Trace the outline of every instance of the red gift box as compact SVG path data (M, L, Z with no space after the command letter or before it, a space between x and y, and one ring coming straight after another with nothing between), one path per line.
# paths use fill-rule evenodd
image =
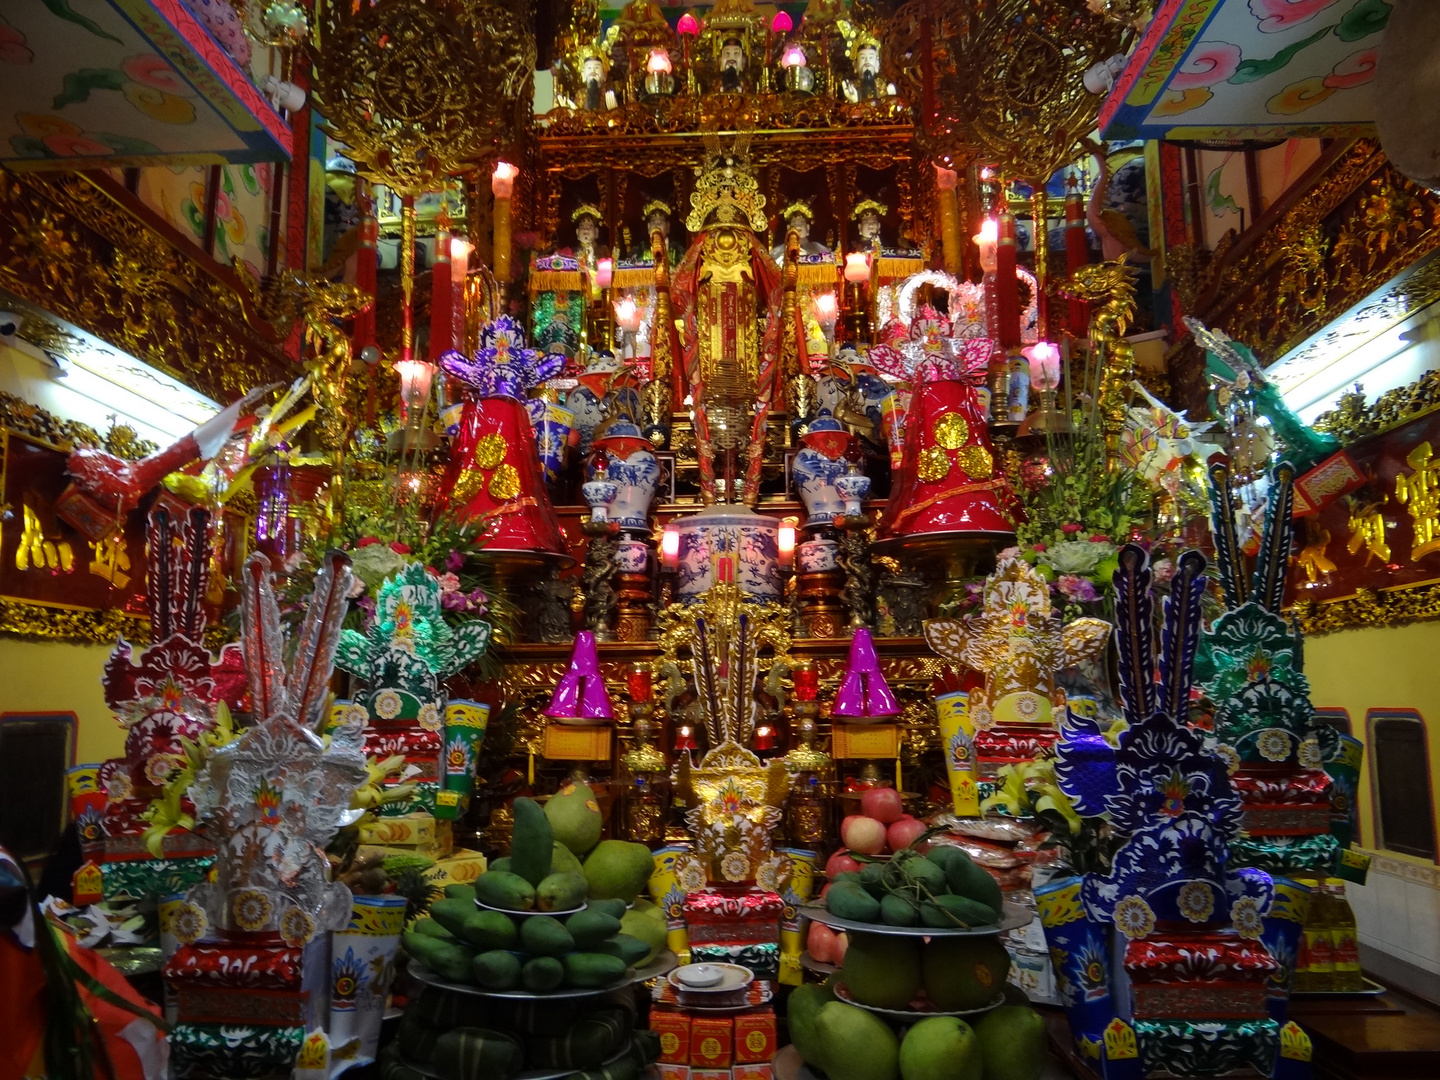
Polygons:
M690 1064L697 1068L729 1068L732 1062L733 1044L733 1020L728 1017L695 1017L691 1023L690 1046Z
M271 1027L291 1027L305 1025L309 992L247 989L189 985L178 988L176 999L178 1020L183 1023L209 1023Z
M722 924L744 921L779 920L785 906L779 895L772 892L753 891L741 893L701 892L688 895L683 904L683 915L688 926L707 924Z
M660 1056L658 1060L662 1063L684 1064L688 1063L689 1057L691 1030L691 1018L687 1013L657 1009L652 1010L649 1020L649 1028L659 1036L660 1044Z
M766 1011L739 1015L734 1018L734 1060L737 1065L770 1061L778 1049L777 1024L775 1014L767 1009Z
M283 946L251 945L223 943L182 945L165 965L162 974L165 979L182 985L208 985L245 989L298 991L302 985L303 949Z

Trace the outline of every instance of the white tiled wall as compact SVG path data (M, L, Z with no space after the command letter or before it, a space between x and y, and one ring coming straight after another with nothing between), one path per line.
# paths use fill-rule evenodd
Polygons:
M1346 896L1355 912L1361 943L1434 974L1440 974L1440 867L1415 864L1378 855L1373 858L1366 886L1347 884Z

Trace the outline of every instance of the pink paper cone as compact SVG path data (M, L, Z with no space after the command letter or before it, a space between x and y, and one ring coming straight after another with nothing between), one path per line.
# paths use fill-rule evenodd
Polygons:
M569 668L556 687L545 715L558 719L612 720L614 715L604 682L600 676L598 656L593 632L583 631L577 635Z
M873 718L898 715L900 708L880 669L870 631L864 627L855 630L844 676L836 696L832 716Z

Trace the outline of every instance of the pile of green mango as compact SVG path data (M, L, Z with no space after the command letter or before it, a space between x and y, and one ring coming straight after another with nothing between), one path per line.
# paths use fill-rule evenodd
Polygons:
M938 929L967 928L997 924L1002 910L1001 890L994 878L958 847L937 845L923 856L913 849L902 849L886 861L868 862L860 871L838 874L825 892L826 907L833 915L856 921L902 927L922 927Z
M560 988L595 989L620 981L628 968L648 965L664 945L667 927L660 909L637 899L653 871L653 856L646 845L600 839L602 820L595 794L584 784L568 784L544 806L524 796L513 801L514 827L510 857L497 860L470 886L449 886L444 899L431 904L428 918L418 919L402 938L406 953L448 981L471 984L493 991L523 990L543 994Z
M447 1080L505 1080L523 1070L573 1070L569 1080L637 1080L659 1054L659 1038L638 1025L635 998L628 990L590 997L540 1003L486 998L431 986L406 1009L395 1039L380 1056L382 1080L417 1080L429 1073Z
M491 991L524 990L541 994L561 988L593 989L611 985L624 977L627 968L648 965L665 941L665 926L660 917L626 910L625 902L617 899L593 899L581 910L562 919L542 914L518 916L475 907L475 890L488 874L479 879L476 886L449 886L444 899L432 903L428 917L417 920L403 936L402 944L408 955L450 982L472 984Z
M803 1060L832 1080L1037 1080L1045 1068L1047 1041L1043 1018L1025 1005L1004 1005L969 1023L957 1017L935 1016L904 1028L866 1010L839 1000L829 985L809 984L795 988L788 1000L787 1015L790 1038Z

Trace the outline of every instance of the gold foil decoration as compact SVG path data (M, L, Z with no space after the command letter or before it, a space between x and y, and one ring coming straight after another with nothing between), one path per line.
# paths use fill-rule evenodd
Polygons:
M946 413L935 422L933 432L935 443L947 450L955 450L965 446L970 436L969 426L965 418L957 413Z
M481 438L476 446L474 454L475 465L483 469L493 469L503 461L506 451L506 443L504 437L498 433L491 433Z
M964 447L957 455L957 461L961 468L971 477L978 480L989 479L993 473L993 458L990 452L983 447L976 445Z
M1417 562L1425 556L1440 549L1440 463L1434 460L1431 444L1427 441L1415 447L1406 458L1413 473L1397 475L1395 482L1395 499L1407 507L1413 521L1413 543L1410 560Z
M1351 533L1346 547L1350 554L1357 554L1363 548L1367 551L1366 566L1372 557L1376 557L1388 565L1393 555L1386 536L1386 523L1379 502L1362 507L1353 506L1347 523Z
M948 454L942 447L937 446L926 449L920 453L917 466L917 474L922 481L935 482L942 480L948 475L951 466L951 462Z
M502 464L495 471L491 478L488 488L489 494L497 500L507 501L517 497L520 489L518 472L512 464Z

